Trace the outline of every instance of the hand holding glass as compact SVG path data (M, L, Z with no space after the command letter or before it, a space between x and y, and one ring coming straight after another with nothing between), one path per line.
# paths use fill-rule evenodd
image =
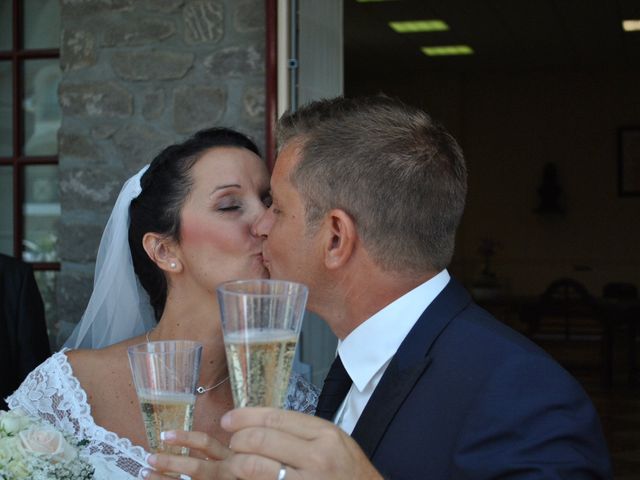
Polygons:
M289 383L294 356L302 322L308 291L306 286L296 283L277 280L252 280L228 282L218 287L217 291L221 314L224 340L234 402L236 408L251 406L265 406L282 408Z
M143 343L128 348L128 352L131 369L151 452L162 452L188 456L188 448L166 445L160 439L160 432L171 430L191 430L196 395L195 390L199 375L202 350L202 344L197 342L178 340Z

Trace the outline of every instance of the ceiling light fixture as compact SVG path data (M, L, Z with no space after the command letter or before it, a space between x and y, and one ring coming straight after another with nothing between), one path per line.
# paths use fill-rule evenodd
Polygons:
M421 47L421 51L428 56L445 56L466 55L470 55L474 53L473 49L467 45L444 45L442 46L429 46Z
M422 32L445 31L449 30L449 27L446 22L436 19L432 19L428 20L395 21L389 22L389 26L398 33L411 33Z
M622 21L623 30L628 32L633 31L640 31L640 19L628 19Z

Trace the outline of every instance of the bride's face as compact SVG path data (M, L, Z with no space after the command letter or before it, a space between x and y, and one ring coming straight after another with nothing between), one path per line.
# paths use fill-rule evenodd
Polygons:
M262 238L254 234L251 228L257 217L263 213L269 203L269 175L264 162L251 151L236 147L218 147L209 150L196 162L191 171L194 184L181 212L181 239L178 247L184 274L208 291L213 292L220 283L231 280L251 278L268 278L268 273L262 262Z

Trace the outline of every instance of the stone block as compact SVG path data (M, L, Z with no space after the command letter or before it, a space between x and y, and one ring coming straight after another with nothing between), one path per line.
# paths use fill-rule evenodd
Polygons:
M267 154L265 145L266 141L266 134L264 128L264 122L261 122L259 127L256 125L249 129L244 130L242 131L247 131L251 132L252 138L258 147L259 151L263 153L263 157L266 162Z
M95 261L104 226L92 225L84 224L86 225L63 225L65 234L60 237L60 250L64 253L64 257L66 261L82 263Z
M93 127L91 130L91 135L94 139L99 140L104 140L109 138L117 131L119 127L118 125L103 124Z
M153 11L157 11L169 13L174 11L184 3L184 0L144 0L144 7L148 10Z
M123 183L120 177L109 170L102 168L76 168L61 168L59 173L60 179L60 189L62 208L63 212L67 212L79 210L91 210L103 212L110 211Z
M183 78L193 64L194 58L194 54L168 51L151 51L149 52L118 52L114 54L111 60L111 64L114 71L120 78L127 80L139 81L152 80L161 80L178 79Z
M215 43L222 39L224 32L224 6L222 0L191 0L183 8L184 34L186 43L190 44Z
M82 21L87 19L84 17L95 17L96 15L114 12L131 11L134 7L135 0L61 0L61 14L65 21Z
M132 174L136 172L144 165L151 162L160 150L169 143L167 136L145 125L131 125L120 129L114 137L114 143L116 146L118 154L122 161L126 170Z
M61 131L59 134L59 156L70 157L83 159L84 158L91 158L96 159L98 156L95 146L87 136L71 133L66 133Z
M133 109L133 97L126 89L115 83L94 83L72 84L62 82L59 91L59 96L60 102L64 115L75 116L100 117L128 117L132 115Z
M252 122L263 122L265 117L265 91L264 87L257 87L248 87L245 91L243 97L243 104L246 115Z
M242 32L256 32L265 30L266 18L264 4L264 0L245 0L237 3L234 15L234 24L237 31Z
M184 133L192 133L202 128L209 127L216 125L223 115L225 110L227 96L225 90L220 87L198 86L183 86L176 89L174 95L174 125L177 132Z
M165 103L165 96L163 90L156 90L154 91L145 93L143 99L142 111L143 117L147 120L152 120L156 119L161 116L164 111Z
M253 45L247 46L234 46L221 49L204 58L203 64L210 73L216 76L234 76L241 77L264 73L265 67L264 50Z
M97 57L95 45L95 38L93 34L87 31L75 30L65 30L62 31L62 36L60 58L61 70L66 71L75 70L88 67L94 65Z
M176 28L173 21L155 18L139 18L131 16L126 17L121 15L117 23L113 24L105 31L102 44L105 46L125 46L146 45L153 44L170 37L175 34Z
M76 324L79 322L86 307L93 288L93 271L89 272L75 271L68 272L63 268L57 283L57 292L58 314L59 321L53 339L58 346L61 346L71 333Z

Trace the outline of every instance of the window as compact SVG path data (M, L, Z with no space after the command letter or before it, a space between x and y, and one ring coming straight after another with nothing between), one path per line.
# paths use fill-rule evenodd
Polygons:
M61 117L57 94L61 74L59 64L60 0L0 0L0 252L22 259L33 265L44 301L49 325L56 322L55 285L59 269L58 244L58 229L60 214L58 183L57 133Z

